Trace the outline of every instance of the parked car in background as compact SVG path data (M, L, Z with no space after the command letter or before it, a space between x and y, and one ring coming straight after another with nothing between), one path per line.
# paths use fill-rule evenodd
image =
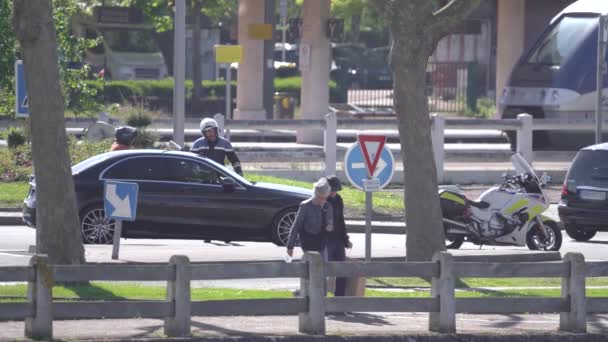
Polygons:
M587 241L594 237L597 231L608 231L608 143L605 143L584 148L577 154L568 172L563 186L562 197L558 207L559 216L564 225L567 235L578 241Z
M104 181L122 181L138 183L139 188L137 218L135 222L124 222L122 236L128 238L218 240L223 241L266 241L281 245L286 243L300 203L312 195L311 190L266 183L252 183L225 167L193 153L155 150L129 150L105 153L88 159L72 167L83 242L94 244L111 244L116 223L106 217L103 204ZM28 226L35 227L36 199L36 188L35 179L31 179L29 192L24 202L23 219Z

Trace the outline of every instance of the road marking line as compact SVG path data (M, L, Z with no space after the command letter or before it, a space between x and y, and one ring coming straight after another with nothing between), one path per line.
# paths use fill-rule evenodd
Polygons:
M26 257L28 258L32 256L28 255L25 255L17 253L10 253L0 252L0 255L10 256L14 257L15 256L22 257Z

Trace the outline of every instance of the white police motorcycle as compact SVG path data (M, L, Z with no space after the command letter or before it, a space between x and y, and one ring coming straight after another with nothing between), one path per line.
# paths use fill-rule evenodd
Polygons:
M546 175L539 179L531 167L520 154L516 154L510 159L516 171L516 176L505 175L505 182L501 186L488 189L476 200L469 200L457 186L451 186L441 187L439 191L446 242L446 247L450 249L458 249L466 241L479 245L526 246L531 250L558 251L562 243L561 231L557 223L542 214L550 207L549 198L543 189L546 184Z

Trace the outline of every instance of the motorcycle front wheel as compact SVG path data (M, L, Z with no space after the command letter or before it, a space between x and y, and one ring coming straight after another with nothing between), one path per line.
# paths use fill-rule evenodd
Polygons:
M562 243L562 236L561 231L558 226L556 222L552 221L548 221L543 223L545 227L547 232L547 236L544 235L537 223L528 231L526 241L527 245L530 250L553 251L559 251L561 247Z

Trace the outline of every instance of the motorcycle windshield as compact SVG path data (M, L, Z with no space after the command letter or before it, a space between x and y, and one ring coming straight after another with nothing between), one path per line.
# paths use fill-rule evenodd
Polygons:
M529 164L521 154L517 153L512 156L511 159L512 164L516 171L518 175L522 175L527 173L531 175L538 180L538 178L531 166Z

